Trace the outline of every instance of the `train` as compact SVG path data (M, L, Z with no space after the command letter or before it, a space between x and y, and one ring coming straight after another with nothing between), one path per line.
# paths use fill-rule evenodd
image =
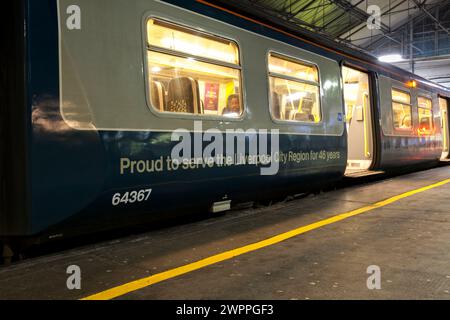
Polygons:
M323 39L319 36L236 11L219 2L202 0L8 0L2 5L1 96L0 140L1 168L0 236L6 260L21 242L43 243L139 225L148 225L163 220L171 221L194 212L203 212L208 215L227 211L239 204L301 193L335 184L347 176L416 167L449 159L449 90L416 75L382 62L371 56Z

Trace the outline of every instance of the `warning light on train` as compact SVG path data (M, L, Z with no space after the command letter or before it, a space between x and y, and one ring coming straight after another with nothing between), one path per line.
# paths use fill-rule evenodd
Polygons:
M415 80L411 80L413 81L408 82L408 87L413 88L417 88L417 82Z

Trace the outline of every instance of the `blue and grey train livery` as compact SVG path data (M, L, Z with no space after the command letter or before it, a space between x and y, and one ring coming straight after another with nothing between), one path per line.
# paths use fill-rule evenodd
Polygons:
M2 195L0 217L0 235L4 243L23 238L55 239L172 218L190 212L227 210L235 204L303 192L332 184L348 174L370 170L387 170L436 162L449 156L448 90L397 68L377 62L374 58L313 39L297 31L247 17L206 1L100 0L22 0L6 2L2 15L2 38L8 46L1 53L1 159Z

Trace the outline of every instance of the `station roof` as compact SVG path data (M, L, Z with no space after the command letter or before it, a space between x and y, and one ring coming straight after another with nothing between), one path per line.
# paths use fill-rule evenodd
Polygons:
M449 33L450 23L440 22L439 17L435 17L436 11L440 9L442 13L448 13L450 9L450 1L446 0L228 0L227 4L236 6L243 10L260 16L278 19L319 34L329 39L355 47L363 51L370 52L372 43L384 40L399 44L400 40L394 32L410 22L423 18L433 19L439 31ZM379 29L371 29L367 27L368 22L371 17L367 10L372 6L380 8L381 20L381 25Z
M414 60L433 59L444 57L449 61L450 53L450 0L207 0L237 9L242 12L285 26L292 30L309 33L313 39L319 35L320 41L334 46L338 44L342 47L350 47L366 54L376 57L397 53L401 55L404 61L411 61L410 66L402 67L414 73L419 70L414 68ZM418 73L424 77L450 87L450 67L445 68L445 61L444 68L439 67L440 74ZM380 19L380 27L372 28L368 27L372 20L373 8L379 9ZM430 69L424 65L423 70Z

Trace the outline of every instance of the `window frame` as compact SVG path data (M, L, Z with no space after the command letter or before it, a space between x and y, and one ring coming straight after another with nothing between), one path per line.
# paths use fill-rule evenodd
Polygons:
M445 109L447 116L448 116L449 109L450 103L450 97L447 97L442 95L438 95L439 110L440 118L441 134L442 138L443 154L448 153L449 153L449 140L448 142L449 134L449 122L448 118L449 117L444 118L443 111ZM445 108L442 108L442 106L445 106Z
M394 130L394 132L401 133L413 133L414 131L415 123L414 125L413 104L413 96L411 90L406 89L404 88L400 88L396 86L392 86L391 89L391 99L392 121L392 126ZM403 105L409 105L410 109L411 119L411 127L409 128L399 128L395 127L394 116L394 103L397 103ZM392 94L394 90L397 91L404 93L409 95L410 99L410 103L408 104L405 103L400 101L394 100L393 94Z
M246 92L244 87L243 56L241 48L241 43L235 38L231 38L227 36L223 36L217 32L217 34L209 33L198 27L188 24L170 20L156 15L145 15L142 22L143 32L143 43L144 69L143 71L146 96L146 101L148 109L157 117L166 118L190 120L202 120L226 122L241 122L247 117L248 111L246 102ZM240 97L242 108L242 114L238 117L228 117L221 115L196 114L169 112L162 112L152 105L152 97L150 87L150 77L148 55L149 50L161 54L170 55L181 58L193 58L199 62L206 63L229 68L239 71L240 75L239 83L240 87ZM213 39L221 39L221 40L234 43L238 49L239 65L236 65L222 61L193 55L169 49L149 45L148 40L148 21L153 20L159 21L165 24L172 25L176 28L181 28L199 35L203 35L208 38Z
M419 130L420 128L420 116L419 109L430 110L431 112L431 126L432 126L429 131L431 133L435 130L434 113L433 106L434 108L433 99L433 98L424 94L421 94L419 93L416 98L417 102L418 119L419 123ZM419 98L425 99L431 101L431 109L420 107L419 102Z
M322 107L323 106L322 95L323 90L322 89L321 72L318 64L313 62L302 59L273 50L269 50L266 55L266 60L268 92L268 100L269 112L272 122L277 124L292 125L299 125L322 126L324 122L323 112ZM271 84L271 78L276 78L304 84L311 85L318 87L319 91L319 107L320 121L316 122L307 121L291 120L284 120L278 119L274 116L273 112ZM281 74L270 72L270 60L271 54L279 58L306 66L315 67L317 71L318 75L318 82L303 80Z

